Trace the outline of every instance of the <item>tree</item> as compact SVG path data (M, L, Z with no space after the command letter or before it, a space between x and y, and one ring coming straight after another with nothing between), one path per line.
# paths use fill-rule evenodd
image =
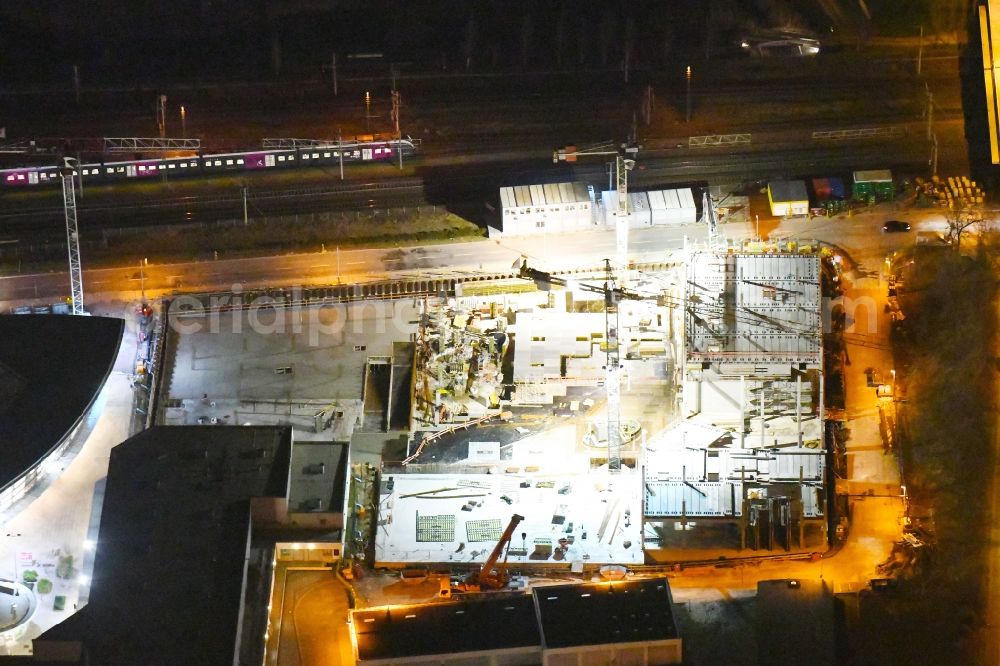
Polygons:
M981 204L969 201L964 200L953 200L945 214L946 221L948 225L948 241L954 245L957 251L960 247L962 233L967 229L983 222L985 218L985 212Z
M65 579L70 579L75 575L76 571L74 567L74 559L72 555L66 555L64 556L59 556L55 574L58 578Z
M931 192L940 204L945 206L945 218L948 225L948 239L959 251L962 233L967 229L984 221L986 211L984 207L985 193L976 182L963 176L940 179L935 175L931 182Z

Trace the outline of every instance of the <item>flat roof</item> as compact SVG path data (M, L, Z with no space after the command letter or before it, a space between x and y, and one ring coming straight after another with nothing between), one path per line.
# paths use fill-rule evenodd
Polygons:
M679 638L672 607L672 599L667 578L603 583L573 584L536 587L533 591L542 628L543 645L545 649L618 643L660 641Z
M836 663L835 634L835 614L834 601L831 591L824 581L805 579L760 580L757 586L757 631L758 663L776 666L807 664L821 666Z
M542 206L563 204L590 203L590 195L586 184L582 182L561 182L555 183L528 185L519 185L500 188L500 196L503 209L528 206Z
M352 620L357 641L359 661L414 658L435 655L448 655L537 647L552 649L592 645L662 641L680 638L673 612L669 584L666 578L595 583L535 586L530 594L498 594L494 597L408 606L394 606L353 611Z
M364 393L366 364L373 358L393 358L395 342L406 341L417 332L418 310L413 299L373 300L353 303L320 303L287 309L253 308L221 315L187 316L175 305L171 311L166 344L168 362L160 379L161 397L157 424L182 425L210 422L213 417L224 423L264 425L292 425L304 430L315 430L316 414L327 409L327 416L340 411L343 417L334 418L332 428L338 441L347 441L355 428L355 416Z
M114 365L124 330L124 320L115 318L55 315L0 315L0 382L4 387L0 395L0 439L3 443L0 459L0 489L37 463L72 430L89 409L101 390Z
M382 659L401 659L432 655L491 651L539 646L540 638L532 596L527 594L479 600L392 607L353 611L352 620L356 637L359 661Z
M853 178L855 182L892 182L893 179L891 170L885 169L881 170L862 170L853 172Z
M348 445L343 443L296 441L292 448L291 461L291 485L289 495L289 512L342 512L346 495L346 481L348 450Z
M523 469L531 462L543 468L538 473L428 474L383 472L379 500L382 522L376 536L375 555L376 566L391 566L405 563L482 564L515 513L525 518L515 530L508 553L510 567L552 564L561 568L574 562L642 564L641 477L638 472L625 468L617 475L589 469L588 458L574 454L576 425L532 435L512 444L512 456L498 465L502 469L510 465ZM558 473L545 473L544 465L565 470ZM568 442L565 435L573 435L573 442Z
M239 427L179 426L151 428L112 449L88 604L69 622L61 623L41 636L39 640L82 640L93 662L108 665L148 663L154 654L159 664L232 663L237 650L251 529L250 498L287 496L291 429L279 427Z
M772 201L791 202L808 201L808 195L805 182L800 180L789 181L779 180L777 181L769 181L768 186L769 196Z

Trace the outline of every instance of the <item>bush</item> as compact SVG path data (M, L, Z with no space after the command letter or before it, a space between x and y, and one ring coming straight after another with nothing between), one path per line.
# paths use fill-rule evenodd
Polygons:
M72 555L67 555L65 556L60 556L58 564L56 568L56 577L63 579L68 579L73 577L75 571L73 565L74 563L74 559Z

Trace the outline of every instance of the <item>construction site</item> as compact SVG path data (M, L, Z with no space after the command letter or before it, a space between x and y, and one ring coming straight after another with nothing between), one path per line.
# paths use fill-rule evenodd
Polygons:
M805 552L819 548L826 537L827 463L823 434L820 258L810 247L779 253L690 251L672 263L623 267L612 264L562 273L547 273L523 261L515 272L482 280L411 284L362 293L345 288L271 298L263 309L248 301L220 309L171 308L157 421L168 424L239 425L292 425L294 442L347 447L355 481L342 503L321 490L295 494L302 524L310 524L307 514L343 511L346 550L376 566L440 565L468 569L487 562L514 514L521 519L503 546L508 565L552 567L580 571L589 566L655 564L734 554Z
M822 548L826 535L826 454L823 440L820 258L808 249L803 254L691 253L685 263L629 273L626 287L618 287L612 270L557 277L522 265L519 278L534 281L536 290L466 296L424 306L414 366L413 444L403 461L383 461L375 542L375 563L394 567L417 563L473 564L484 560L512 512L525 517L507 552L511 564L541 565L638 564L709 557L716 553L789 552Z

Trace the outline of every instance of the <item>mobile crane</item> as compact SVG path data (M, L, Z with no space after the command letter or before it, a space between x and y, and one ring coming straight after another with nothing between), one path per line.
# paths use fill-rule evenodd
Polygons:
M522 515L514 514L490 555L479 570L472 573L462 583L457 586L457 591L466 592L494 591L503 589L510 582L510 577L507 571L507 553L514 531L524 518ZM503 562L497 565L502 551L504 555Z

